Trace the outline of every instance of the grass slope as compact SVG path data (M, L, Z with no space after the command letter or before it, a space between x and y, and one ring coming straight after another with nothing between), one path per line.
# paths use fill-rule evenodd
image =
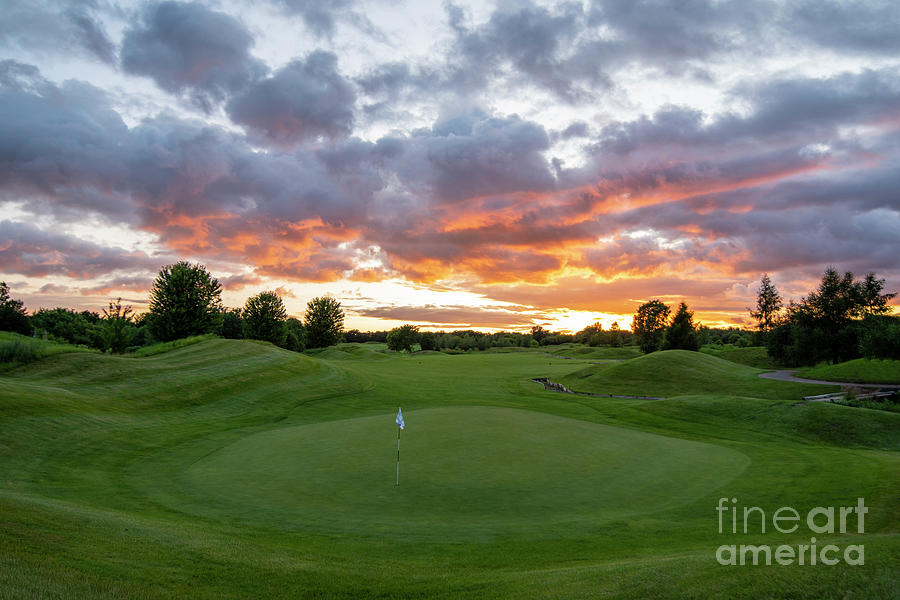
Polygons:
M700 352L726 360L740 364L757 368L773 370L780 368L780 365L768 356L766 348L759 346L747 347L717 346L709 345L701 348Z
M792 392L798 399L804 395L827 392L830 388L814 385L789 384L759 379L758 375L762 370L729 361L706 354L681 350L672 350L651 353L616 364L592 365L573 373L562 379L562 383L575 390L596 393L606 393L669 397L690 394L710 394L767 398L780 398Z
M875 383L900 384L900 360L878 359L869 359L861 358L833 365L823 364L803 370L799 375L800 377L833 381L856 383Z
M808 386L758 379L757 370L696 353L661 353L606 366L549 357L541 352L355 356L352 348L327 358L290 353L266 344L213 339L140 359L81 353L57 354L5 372L0 384L0 597L191 598L479 598L690 597L893 598L899 594L896 570L900 547L900 415L823 404L792 406ZM721 567L713 556L722 543L809 544L809 529L791 534L718 534L714 507L721 496L769 511L787 505L802 512L816 506L850 505L863 496L869 509L864 536L818 535L819 544L865 543L866 565ZM664 393L663 401L615 400L547 392L529 379L538 376L637 393ZM399 404L406 416L400 489L394 486L395 415Z

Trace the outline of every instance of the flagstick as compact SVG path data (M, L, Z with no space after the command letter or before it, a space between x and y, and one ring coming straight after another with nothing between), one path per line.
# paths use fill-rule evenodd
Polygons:
M400 456L400 435L401 429L398 425L398 433L397 456L396 479L396 486L399 486L399 478Z

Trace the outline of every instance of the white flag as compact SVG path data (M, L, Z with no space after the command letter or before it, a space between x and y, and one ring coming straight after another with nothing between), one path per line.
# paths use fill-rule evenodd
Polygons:
M398 414L395 421L401 430L406 428L405 427L401 409L398 408Z

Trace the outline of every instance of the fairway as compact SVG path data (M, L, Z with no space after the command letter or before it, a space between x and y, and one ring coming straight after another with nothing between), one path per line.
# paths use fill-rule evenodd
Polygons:
M5 371L0 382L0 598L536 598L896 598L900 592L896 576L900 546L900 414L817 403L798 405L797 398L820 392L821 386L759 379L759 370L697 353L673 351L635 358L626 348L618 361L599 364L591 354L561 348L576 358L536 351L405 354L385 352L382 346L347 344L307 356L248 341L202 339L141 358L63 351ZM766 510L852 505L862 496L869 508L864 535L817 535L820 544L865 543L866 565L724 567L716 562L715 551L723 543L807 544L810 533L720 534L715 508L721 497ZM588 392L665 395L662 401L554 393L531 381L542 376ZM403 407L400 486L395 486L396 407Z
M193 463L180 477L183 488L193 494L204 515L265 521L282 527L348 532L427 536L458 540L482 539L497 534L558 535L616 519L682 504L712 491L739 475L750 459L727 448L517 409L488 407L430 408L406 413L407 428L402 441L401 486L395 487L395 448L390 414L283 428L247 436Z

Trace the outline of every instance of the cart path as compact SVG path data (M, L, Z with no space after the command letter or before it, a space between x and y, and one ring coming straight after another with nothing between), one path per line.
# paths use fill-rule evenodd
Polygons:
M860 383L847 382L827 381L801 378L793 375L797 370L778 370L771 372L761 373L758 377L783 381L827 385L832 385L845 387L849 386L857 388L878 389L896 389L900 390L900 385L896 384L882 384Z

